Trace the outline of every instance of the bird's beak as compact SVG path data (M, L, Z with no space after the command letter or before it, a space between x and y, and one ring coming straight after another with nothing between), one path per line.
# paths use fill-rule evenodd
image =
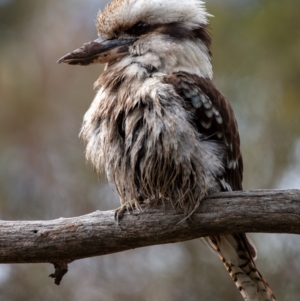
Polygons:
M67 54L58 60L58 63L66 63L72 65L88 65L96 63L106 63L117 58L125 55L128 51L129 46L136 40L134 39L105 39L99 38L95 40L85 44L81 47Z

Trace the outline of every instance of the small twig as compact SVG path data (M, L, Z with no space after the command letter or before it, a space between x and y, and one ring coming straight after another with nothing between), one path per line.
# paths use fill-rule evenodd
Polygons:
M68 271L68 266L66 262L61 262L57 263L51 263L54 265L55 271L55 272L49 275L49 277L54 278L54 282L56 285L60 285L60 283L63 277Z

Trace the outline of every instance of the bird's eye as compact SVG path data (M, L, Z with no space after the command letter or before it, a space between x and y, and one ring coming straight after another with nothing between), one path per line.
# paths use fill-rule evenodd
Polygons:
M140 35L146 33L149 28L149 24L143 22L139 22L137 23L130 29L130 33L137 35Z

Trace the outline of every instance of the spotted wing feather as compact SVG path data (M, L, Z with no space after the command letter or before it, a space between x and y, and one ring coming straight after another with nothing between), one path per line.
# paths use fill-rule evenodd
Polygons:
M215 86L211 80L192 75L183 72L179 72L166 77L166 82L170 83L175 87L176 91L182 98L185 102L186 109L192 112L194 117L192 122L200 134L201 133L205 139L218 142L225 145L226 149L226 153L224 165L225 171L223 177L219 179L225 191L228 184L232 190L242 190L243 166L243 162L240 147L240 140L237 125L232 108L227 100Z

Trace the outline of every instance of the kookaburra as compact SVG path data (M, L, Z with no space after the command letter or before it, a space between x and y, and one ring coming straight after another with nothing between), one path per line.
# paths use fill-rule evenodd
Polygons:
M117 211L117 217L121 219L126 207L138 207L144 202L153 207L159 202L170 203L189 217L199 205L203 197L211 193L221 191L241 190L243 167L238 129L232 108L229 103L212 82L211 45L211 37L208 31L208 14L202 1L198 0L113 0L97 18L96 25L100 37L65 56L58 61L73 65L85 65L106 63L106 68L94 85L100 89L85 116L80 135L86 145L86 156L93 164L98 172L104 167L109 181L114 183L119 194L122 206ZM256 249L245 234L206 237L206 241L218 254L245 300L250 301L274 301L275 297L268 285L255 266Z

